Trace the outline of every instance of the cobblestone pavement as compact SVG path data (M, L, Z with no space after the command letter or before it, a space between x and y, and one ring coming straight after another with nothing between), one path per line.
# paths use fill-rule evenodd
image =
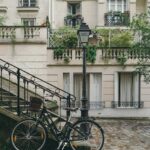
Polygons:
M97 121L101 126L104 130L105 134L105 142L103 150L150 150L150 120L111 120L100 120L98 119Z

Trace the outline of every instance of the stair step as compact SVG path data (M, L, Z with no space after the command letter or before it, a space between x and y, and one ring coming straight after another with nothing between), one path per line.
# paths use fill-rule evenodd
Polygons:
M0 100L2 97L2 101L4 99L12 99L16 100L17 96L11 96L5 95L7 96L3 96L1 97L0 95Z
M1 107L6 109L13 108L11 109L16 108L18 107L16 106L10 106L12 107L8 106L3 106ZM20 108L24 107L22 108L27 108L29 106L27 105L20 105Z
M0 91L0 95L11 95L12 97L12 94L8 92L4 91Z

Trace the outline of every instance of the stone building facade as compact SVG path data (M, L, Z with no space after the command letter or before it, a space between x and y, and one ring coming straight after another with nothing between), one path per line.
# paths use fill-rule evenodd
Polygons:
M52 29L57 29L66 25L67 25L72 27L79 24L83 20L92 28L103 28L101 27L110 28L127 28L126 23L121 20L116 12L126 15L131 22L133 15L148 11L150 4L150 0L70 0L13 0L13 2L9 0L0 0L0 16L4 16L4 25L0 27L0 57L5 60L43 79L48 82L57 86L75 95L79 105L82 94L82 50L72 49L68 54L70 58L70 62L66 64L62 59L54 59L53 49L50 47L47 48L47 40L48 34L46 24L46 17L49 16L49 20L51 24ZM91 109L90 111L90 115L106 117L150 117L150 85L145 83L143 78L134 72L136 63L137 60L129 59L124 67L117 63L112 57L107 63L104 59L103 50L99 48L96 55L96 60L95 64L87 63L87 96L90 102ZM24 28L25 25L27 29Z

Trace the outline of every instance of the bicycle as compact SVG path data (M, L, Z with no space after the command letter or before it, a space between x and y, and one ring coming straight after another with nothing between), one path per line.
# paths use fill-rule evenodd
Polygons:
M39 100L38 98L36 99L42 103L43 105L42 109L40 111L39 115L36 119L30 118L32 119L26 119L18 123L14 128L11 135L11 142L13 146L16 150L44 150L44 146L46 145L46 141L48 138L49 132L53 137L59 143L57 149L58 150L62 150L66 147L68 146L73 150L85 149L92 150L101 150L103 146L104 142L104 132L100 125L98 124L94 121L90 119L80 119L74 123L70 122L71 116L70 116L68 120L51 111L47 109L46 105L45 104L45 100L42 102L40 98ZM53 121L53 116L54 116L61 120L65 122L65 124L62 128L61 131ZM79 108L66 108L66 110L68 110L72 112L76 112Z

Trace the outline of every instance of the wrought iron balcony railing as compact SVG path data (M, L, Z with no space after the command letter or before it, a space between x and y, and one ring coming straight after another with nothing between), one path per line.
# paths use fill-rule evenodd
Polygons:
M64 20L65 25L68 26L74 27L81 24L83 20L83 17L80 15L69 15L65 17Z
M117 101L112 101L112 108L143 108L144 106L144 102L142 101L140 102L136 101L138 102L133 102L123 101L121 102Z
M128 11L123 13L119 12L111 12L105 13L104 17L105 21L105 26L128 26L130 21L130 15Z
M88 106L90 110L98 110L102 108L105 108L105 102L103 101L89 101L89 102ZM73 103L69 106L73 107L76 107L81 108L81 102L82 101L79 100L75 101L75 103ZM61 104L62 108L66 109L64 108L68 106L67 105L66 101L62 101Z

